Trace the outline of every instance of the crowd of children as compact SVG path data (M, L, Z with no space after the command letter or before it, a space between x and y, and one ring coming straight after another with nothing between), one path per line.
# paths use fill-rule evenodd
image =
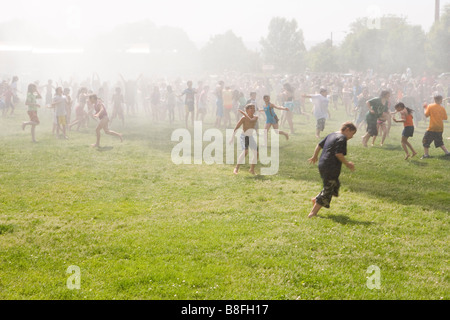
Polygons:
M87 128L89 121L96 121L96 139L92 147L100 147L101 130L124 141L122 134L108 128L118 119L123 128L129 115L146 115L152 122L166 122L172 126L177 120L187 128L194 125L194 120L205 121L205 115L213 115L215 119L214 126L219 129L232 128L232 117L237 121L234 132L242 126L245 132L239 137L242 150L233 173L237 174L249 149L258 150L252 131L258 129L260 121L264 122L264 145L268 145L267 132L272 128L287 139L295 133L293 118L298 115L309 121L310 113L315 119L315 136L320 139L321 132L325 131L326 122L330 117L330 107L337 111L339 98L349 120L338 132L327 135L316 147L310 163L319 162L319 171L323 181L323 190L314 200L313 208L309 216L316 216L321 207L329 207L332 196L337 196L340 184L338 180L342 164L354 171L354 164L346 160L347 140L351 139L358 129L366 128L362 139L363 146L368 147L370 137L374 146L377 135L381 134L381 147L389 134L393 120L404 125L400 144L405 152L405 160L414 157L417 153L408 140L414 133L414 126L430 117L429 125L423 139L424 154L421 159L430 158L429 151L431 143L444 151L445 155L450 155L443 142L443 122L446 118L444 85L435 78L427 76L413 78L409 75L391 75L387 77L378 77L371 74L342 75L324 74L307 74L292 76L259 77L250 75L226 74L219 81L212 77L198 81L196 87L192 80L184 81L177 79L148 79L141 75L135 80L127 80L120 74L115 85L108 81L101 82L96 73L92 78L81 82L48 80L47 84L40 86L39 81L29 82L24 102L30 119L22 122L22 130L31 127L31 140L36 143L36 127L40 124L38 109L44 106L53 109L53 132L58 138L69 139L68 132L73 129ZM10 82L5 79L0 86L0 108L3 117L14 116L21 93L18 84L19 78L15 75ZM255 174L255 159L251 160L250 173ZM308 100L312 103L311 113L306 110ZM287 125L290 133L280 129ZM275 111L279 109L281 121Z

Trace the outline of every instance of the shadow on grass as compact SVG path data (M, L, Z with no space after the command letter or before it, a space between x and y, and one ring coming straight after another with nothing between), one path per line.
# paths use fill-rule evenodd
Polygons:
M394 145L388 144L390 145L385 145L381 147L378 148L386 150L391 151L399 151L403 150L401 146L402 145Z
M271 176L257 174L257 175L246 176L245 179L252 180L257 180L262 181L273 180L269 177Z
M428 163L427 162L422 160L417 160L417 159L415 160L410 160L410 163L415 165L417 166L424 167L428 166Z
M113 149L115 147L110 146L106 146L104 147L99 147L98 146L97 151L102 152L109 151Z
M441 172L442 165L418 158L413 160L408 160L413 168L402 167L401 163L407 164L407 161L401 160L397 161L395 165L389 166L378 165L370 160L365 162L361 161L356 173L351 173L344 168L341 182L352 192L366 195L372 198L383 199L408 206L413 205L423 208L425 210L436 210L444 212L449 212L450 205L449 188L446 182L446 178L445 172ZM293 161L290 159L295 159L295 150L286 150L284 166L280 166L278 177L300 181L309 181L317 184L317 189L320 190L321 182L317 167L313 167L307 164L305 160L300 163L297 160ZM436 167L438 177L434 178L429 176L435 173L432 167ZM450 157L442 155L438 158L445 161ZM363 157L361 153L357 156ZM383 161L392 161L386 159Z
M446 155L438 157L439 160L450 161L450 156Z
M317 216L320 218L333 220L334 221L343 225L348 225L346 224L355 225L359 225L368 226L376 223L368 221L361 221L353 220L347 216L343 215L333 215L319 216L321 215Z

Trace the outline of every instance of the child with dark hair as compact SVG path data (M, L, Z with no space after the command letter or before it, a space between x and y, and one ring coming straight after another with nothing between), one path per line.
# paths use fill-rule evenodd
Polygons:
M402 133L402 138L401 143L404 150L406 154L405 161L411 156L408 151L408 147L412 153L411 157L414 157L417 153L412 146L408 141L408 138L413 136L414 130L413 116L412 115L413 110L407 107L401 101L395 105L395 112L393 112L393 121L397 123L402 121L404 125L404 129ZM396 113L400 113L402 119L398 120L394 117Z
M364 147L367 147L367 143L370 137L378 136L377 120L382 117L383 113L388 112L388 105L389 99L391 95L390 91L386 90L383 90L378 98L374 98L367 101L368 111L366 115L367 129L367 133L363 137L362 142Z
M258 118L255 114L256 110L254 104L249 104L245 106L245 112L241 110L237 111L243 115L236 125L231 138L229 142L231 144L233 143L235 134L238 129L243 125L243 131L240 137L240 140L242 152L239 157L237 164L234 170L234 174L238 174L239 169L245 158L248 154L250 148L253 152L253 158L250 163L250 168L249 172L255 175L255 171L254 171L257 159L258 147L253 135Z
M94 94L89 96L89 100L93 106L95 112L94 117L100 120L96 128L96 143L91 145L93 147L100 147L101 130L104 130L105 134L112 135L118 137L123 142L122 134L116 132L109 129L108 126L109 120L107 112L105 107L101 100Z
M311 199L314 205L308 216L310 218L316 216L320 209L323 207L329 208L332 196L338 196L338 192L340 187L340 183L339 179L342 163L352 171L355 169L353 163L346 160L345 156L347 153L347 140L349 140L353 137L357 130L356 126L350 122L346 122L341 126L341 130L330 134L321 141L316 147L313 156L308 161L312 164L316 163L318 160L319 151L323 150L320 157L318 166L320 175L323 181L323 189L316 197Z
M35 84L29 84L28 86L26 102L25 103L28 107L28 113L30 120L30 121L24 122L23 121L22 126L23 131L27 125L31 125L31 130L32 142L37 142L35 138L35 127L40 123L39 119L37 115L37 110L40 106L37 102L36 100L41 98L41 96L37 90L37 88Z

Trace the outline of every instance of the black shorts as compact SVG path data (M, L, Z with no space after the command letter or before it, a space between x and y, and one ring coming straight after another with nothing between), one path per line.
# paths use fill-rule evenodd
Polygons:
M377 121L367 121L367 132L368 132L370 136L378 136Z
M407 137L413 137L414 131L414 126L407 126L403 128L402 136Z
M442 134L443 136L443 132L440 132L426 131L422 141L423 145L423 147L428 148L429 148L432 142L434 141L434 144L436 148L438 148L444 145L443 139Z

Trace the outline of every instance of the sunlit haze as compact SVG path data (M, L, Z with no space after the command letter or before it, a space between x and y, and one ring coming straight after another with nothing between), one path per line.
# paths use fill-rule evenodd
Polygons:
M290 19L295 18L304 34L306 45L323 41L329 38L332 32L336 41L342 40L349 28L350 23L357 19L379 13L381 15L394 15L407 17L409 23L420 25L427 32L434 21L434 0L343 0L339 1L327 0L308 1L294 0L263 1L255 0L238 1L194 0L189 1L175 0L154 1L148 0L109 1L99 0L44 0L38 1L18 0L9 2L5 14L0 15L1 22L19 19L38 23L55 34L60 35L74 34L80 37L88 37L112 30L113 27L119 24L148 20L159 26L169 26L183 28L193 42L200 43L207 42L210 36L231 30L249 44L256 43L267 33L268 23L272 17L278 16ZM441 1L441 8L450 0Z

